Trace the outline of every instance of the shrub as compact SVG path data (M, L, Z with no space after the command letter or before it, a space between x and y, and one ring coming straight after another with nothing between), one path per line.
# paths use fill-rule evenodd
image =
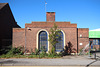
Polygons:
M15 54L19 55L23 55L24 54L24 50L23 49L25 48L21 47L18 47L16 48L17 47L13 48L6 54L9 55L17 55Z
M53 58L61 57L62 55L62 53L57 53L59 54L55 53L53 54L49 52L48 55L48 57Z
M6 54L7 53L11 50L12 46L10 44L9 46L5 46L5 48L1 48L0 51L0 56L2 54Z
M39 57L40 55L40 59L41 58L48 56L48 55L45 51L41 51Z
M35 53L33 54L38 55L39 55L40 49L39 51L36 47L35 49Z
M31 55L35 55L35 54L31 48Z

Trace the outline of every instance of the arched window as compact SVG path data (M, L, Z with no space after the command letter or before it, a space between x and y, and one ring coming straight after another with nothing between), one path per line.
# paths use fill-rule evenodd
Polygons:
M47 51L48 49L48 37L47 32L43 31L42 30L39 34L39 43L38 47L40 51L43 50Z
M60 36L61 37L57 38L58 43L56 43L56 52L59 52L63 50L64 48L64 41L63 43L64 39L63 34L60 30L59 34L60 32Z

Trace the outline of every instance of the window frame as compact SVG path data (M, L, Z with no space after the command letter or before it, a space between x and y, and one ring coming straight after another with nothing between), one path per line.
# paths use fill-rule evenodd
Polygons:
M61 45L63 47L59 49L55 48L55 51L58 52L62 51L64 49L64 35L62 31L60 31L61 32L61 36L62 38L61 38L62 40L60 40L58 39L58 41L60 41L60 43L56 43L56 46L57 44L63 44ZM62 42L62 43L61 43Z
M100 39L93 39L93 45L100 45ZM97 42L96 43L96 41L97 41Z
M46 31L41 31L40 30L38 37L38 48L41 52L41 46L46 46L46 53L48 50L48 35ZM44 40L40 40L45 37L46 37L46 41L44 38ZM46 34L47 35L42 34L42 32L45 32ZM46 45L43 45L43 42L46 42Z

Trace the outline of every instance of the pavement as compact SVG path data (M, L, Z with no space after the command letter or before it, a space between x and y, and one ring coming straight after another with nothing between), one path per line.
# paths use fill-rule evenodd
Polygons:
M67 67L74 67L72 66L76 67L74 66L79 67L85 67L83 66L87 67L91 67L89 66L94 67L100 67L100 59L96 59L95 61L95 59L91 59L86 56L63 56L65 57L54 59L38 59L28 58L24 58L10 59L0 59L0 66L67 66L65 67L69 66Z

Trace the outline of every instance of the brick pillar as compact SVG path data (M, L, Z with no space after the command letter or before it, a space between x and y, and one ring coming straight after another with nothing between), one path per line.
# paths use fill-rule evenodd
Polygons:
M55 20L55 12L46 12L46 21L49 22L54 22Z

